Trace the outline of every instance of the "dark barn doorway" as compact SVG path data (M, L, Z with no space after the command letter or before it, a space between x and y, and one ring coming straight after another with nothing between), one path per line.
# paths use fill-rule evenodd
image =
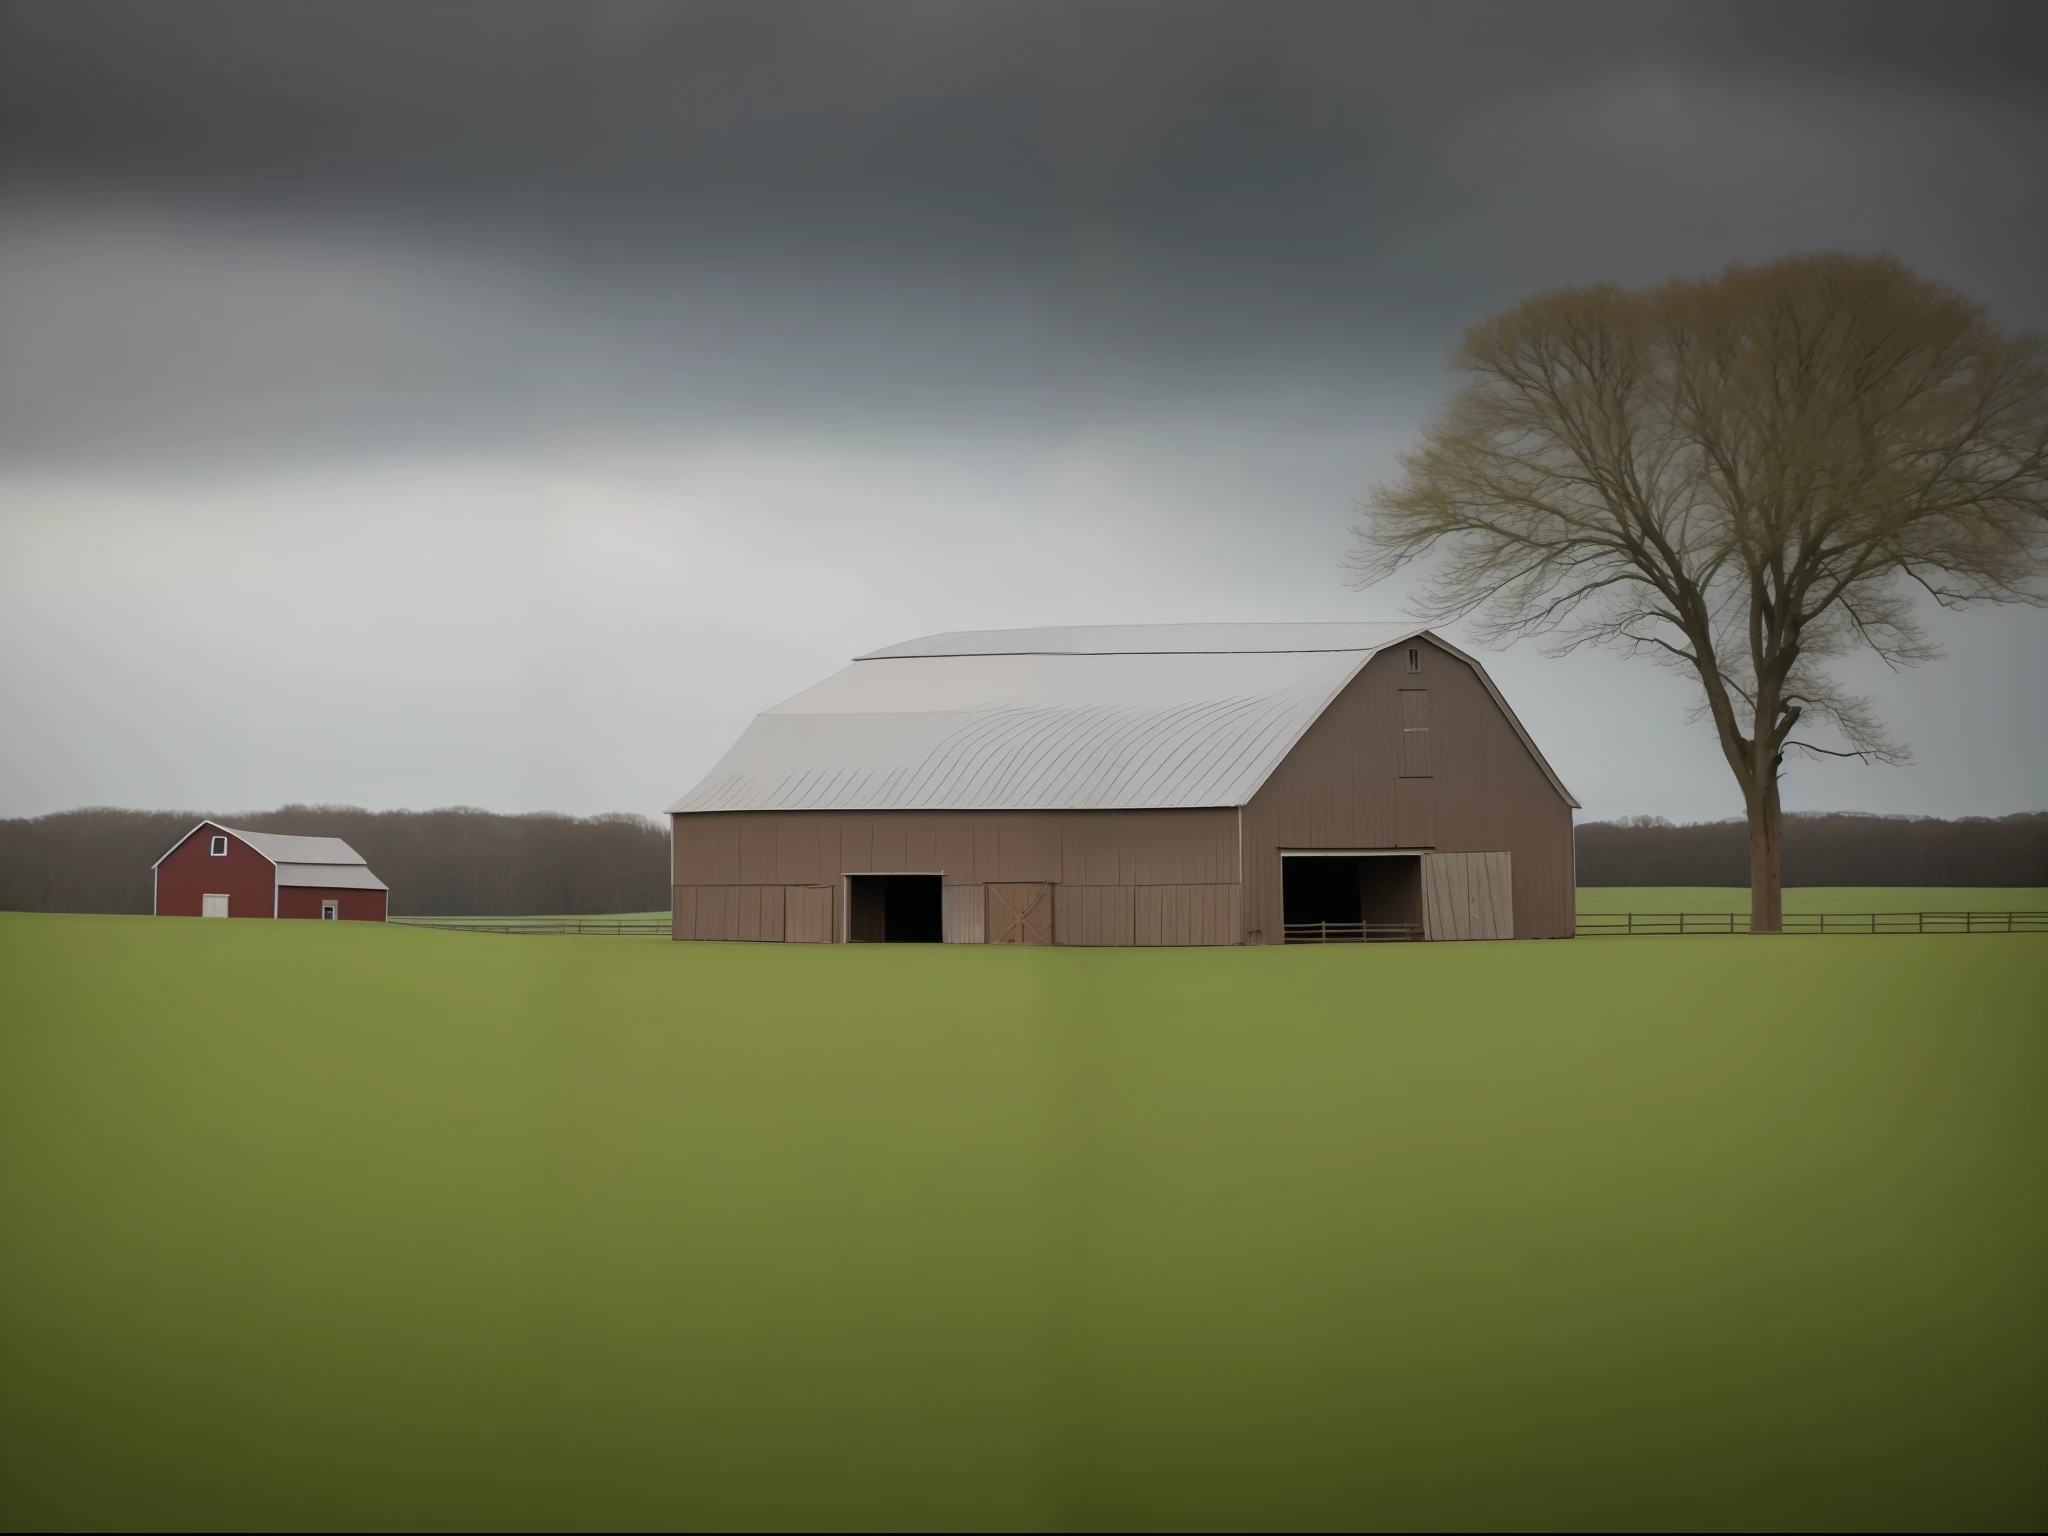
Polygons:
M941 887L943 878L938 875L849 875L849 942L938 943L943 940Z
M1347 855L1283 854L1283 925L1286 942L1314 942L1418 939L1422 937L1420 855Z

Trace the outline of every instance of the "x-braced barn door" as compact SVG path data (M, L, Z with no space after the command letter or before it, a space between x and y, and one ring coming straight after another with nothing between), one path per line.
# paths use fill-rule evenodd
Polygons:
M1053 940L1053 911L1052 888L1048 883L1010 883L986 886L988 905L987 942L999 944L1051 944Z

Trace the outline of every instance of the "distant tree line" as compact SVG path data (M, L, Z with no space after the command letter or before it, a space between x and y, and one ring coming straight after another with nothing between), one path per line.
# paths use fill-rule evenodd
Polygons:
M502 815L464 807L420 812L292 805L268 812L226 814L213 819L250 830L340 837L360 852L391 889L392 915L514 915L667 910L669 902L669 835L662 823L628 813L579 818L548 814ZM1788 885L2048 886L2048 812L1955 821L1833 813L1785 816L1784 873ZM151 909L151 866L202 814L89 808L29 819L0 820L0 910L148 913ZM1747 829L1742 820L1680 825L1648 817L1581 825L1577 830L1578 879L1585 886L1744 886L1750 877Z
M1784 815L1783 878L1787 886L2048 886L2048 812L1952 820L1836 813ZM1749 834L1744 820L1675 825L1658 817L1583 824L1576 831L1578 883L1583 886L1747 886L1750 882Z
M508 915L666 911L669 905L669 833L662 823L626 813L583 818L549 814L503 815L467 808L376 813L358 807L289 805L272 811L223 814L212 819L251 831L339 837L350 844L389 887L391 915ZM0 820L0 910L147 913L152 909L152 864L204 814L87 808L28 819Z

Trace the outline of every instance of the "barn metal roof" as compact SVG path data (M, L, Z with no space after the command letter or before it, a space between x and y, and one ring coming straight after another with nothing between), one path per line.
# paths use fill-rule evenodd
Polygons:
M389 890L364 864L331 864L277 863L276 868L276 884L288 887L316 887L340 889ZM325 839L301 839L301 841L334 841Z
M231 827L209 819L199 823L180 837L152 867L159 865L197 831L209 826L238 838L274 864L365 866L367 861L344 841L336 838L303 836L249 831Z
M1232 806L1248 802L1318 716L1377 651L1428 631L1406 623L1097 626L939 634L878 650L757 718L703 781L670 807L671 813L788 810L1114 810Z
M1422 632L1417 625L1398 623L1336 622L1279 624L1267 623L1077 626L996 631L949 632L909 641L864 654L860 661L933 656L1149 654L1216 654L1374 651Z
M222 829L241 839L275 864L365 865L366 861L344 841L336 838L291 835L252 831L223 827Z

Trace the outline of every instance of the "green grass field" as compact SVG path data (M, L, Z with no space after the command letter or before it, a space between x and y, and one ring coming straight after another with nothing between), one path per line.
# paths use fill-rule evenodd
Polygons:
M577 942L392 928L0 914L0 1524L7 1526L647 1526L2041 1528L2048 1515L2048 937L1790 938L1154 952Z

